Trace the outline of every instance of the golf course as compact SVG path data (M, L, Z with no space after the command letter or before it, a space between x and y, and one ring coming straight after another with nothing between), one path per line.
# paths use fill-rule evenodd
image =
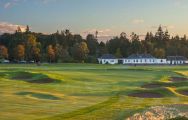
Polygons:
M134 119L135 114L141 114L155 107L160 106L166 109L171 108L178 112L177 115L181 113L184 116L188 115L188 66L139 66L113 65L82 64L43 64L40 66L33 64L0 64L0 120L119 120Z

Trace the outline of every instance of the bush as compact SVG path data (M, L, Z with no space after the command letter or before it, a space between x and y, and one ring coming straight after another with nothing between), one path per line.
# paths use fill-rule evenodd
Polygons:
M87 63L97 63L97 58L94 56L88 56L86 60L84 61Z
M188 118L184 117L178 117L174 118L169 120L188 120Z

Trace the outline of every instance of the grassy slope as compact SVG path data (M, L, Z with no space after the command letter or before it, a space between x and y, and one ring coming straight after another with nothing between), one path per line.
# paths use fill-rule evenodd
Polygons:
M43 65L39 67L32 65L0 65L0 107L0 119L7 120L22 120L23 118L26 120L33 120L38 119L43 120L80 119L84 120L93 119L101 119L105 120L114 119L123 119L138 111L146 108L150 106L170 104L188 104L188 97L173 93L170 89L153 89L150 91L158 92L164 95L164 98L156 99L143 99L130 97L126 96L130 93L138 91L145 91L145 89L140 87L142 85L146 83L164 81L163 79L169 76L181 76L180 72L187 76L188 67L185 66L167 67L150 66L146 67L131 67L119 65L103 65L81 64L57 64L53 65ZM15 73L16 72L27 72L41 74L41 76L48 76L55 79L61 80L61 83L41 84L34 84L17 80L10 80ZM187 83L173 84L173 89L177 84L177 89L188 89ZM47 96L59 99L46 99ZM40 75L32 77L36 79L40 78ZM18 94L20 93L30 93L28 94Z

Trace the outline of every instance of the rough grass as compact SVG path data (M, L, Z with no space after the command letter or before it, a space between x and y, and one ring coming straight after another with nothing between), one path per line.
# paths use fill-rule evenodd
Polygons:
M83 64L47 64L42 66L28 65L0 65L0 115L0 119L5 120L22 120L23 117L26 120L76 120L87 120L91 119L100 120L123 120L128 117L151 106L181 104L188 104L188 97L178 93L179 90L186 90L188 85L188 81L174 82L169 81L170 77L188 77L188 67L186 66L143 66L134 67L119 65L105 65ZM141 91L158 93L164 96L161 98L143 98L131 97L127 95ZM43 84L33 83L29 81L43 80L49 78L56 81ZM160 83L161 87L156 86L152 88L142 87L144 85L153 83ZM16 77L17 75L17 79L12 79ZM24 72L24 76L22 76Z

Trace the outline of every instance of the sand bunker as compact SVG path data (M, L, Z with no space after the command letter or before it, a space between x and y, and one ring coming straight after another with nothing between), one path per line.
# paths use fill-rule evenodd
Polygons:
M180 94L188 96L188 90L182 90L177 92L181 93Z
M20 92L15 94L18 95L27 96L39 99L53 100L60 100L60 98L50 94L42 93L28 92Z
M188 81L188 78L180 77L172 77L171 76L170 81L175 82L181 82Z
M32 83L43 84L52 83L56 81L58 81L51 78L40 78L42 79L32 80L27 82Z
M127 95L133 97L146 98L160 98L165 97L163 95L159 93L149 92L136 92L138 93L134 93Z

